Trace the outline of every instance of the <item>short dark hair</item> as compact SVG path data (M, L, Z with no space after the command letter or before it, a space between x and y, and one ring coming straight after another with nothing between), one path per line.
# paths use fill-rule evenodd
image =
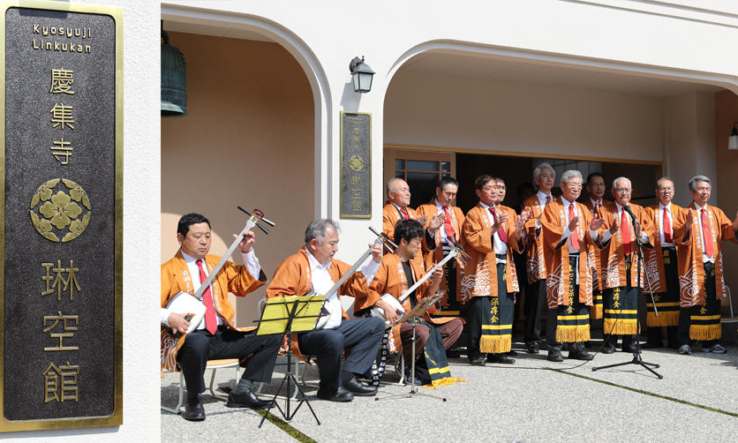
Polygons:
M449 176L443 176L440 180L438 184L438 188L439 188L443 191L447 185L451 184L457 186L458 188L458 181L455 179Z
M183 235L181 236L186 237L189 230L192 225L202 223L207 223L211 229L210 221L204 216L200 214L194 213L189 213L182 216L178 222L177 233Z
M482 190L487 183L493 180L496 180L496 178L486 174L480 176L475 179L474 186L476 190Z
M422 225L417 220L411 219L406 219L400 221L396 224L393 237L394 237L394 242L399 245L402 239L404 239L409 243L413 239L418 238L422 239L424 235L424 230Z
M590 172L592 173L588 174L586 181L586 184L590 184L592 180L592 178L597 177L603 178L602 179L604 183L605 179L605 178L603 174L599 172Z

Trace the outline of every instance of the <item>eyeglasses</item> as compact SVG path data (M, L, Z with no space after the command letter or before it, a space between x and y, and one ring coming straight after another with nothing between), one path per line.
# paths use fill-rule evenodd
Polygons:
M660 187L657 189L661 192L670 192L674 190L674 187Z
M632 191L632 189L626 188L614 188L614 191L619 193L630 194Z
M580 190L582 189L582 185L580 184L568 184L564 186L568 187L569 189L576 190Z

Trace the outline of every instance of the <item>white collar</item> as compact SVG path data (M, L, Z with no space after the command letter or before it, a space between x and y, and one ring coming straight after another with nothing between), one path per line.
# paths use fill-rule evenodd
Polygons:
M308 259L309 263L312 269L315 269L328 270L331 264L331 263L330 259L326 264L321 264L312 254L307 247L305 247L306 253L307 251Z
M201 260L191 256L186 253L181 249L180 250L182 255L186 263L195 263L197 260ZM203 262L205 261L203 257Z
M551 197L552 200L552 196L549 192L549 194L546 194L539 190L537 193L539 200L544 200L544 202L547 197Z
M671 207L671 203L667 204L669 205L664 205L660 202L659 201L659 206L660 210L664 211L665 209L669 212L671 212L670 205Z

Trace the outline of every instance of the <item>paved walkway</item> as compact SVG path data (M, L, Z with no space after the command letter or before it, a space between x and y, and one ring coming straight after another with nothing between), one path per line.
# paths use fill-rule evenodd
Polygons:
M429 441L560 442L585 441L623 442L738 442L738 347L730 344L727 354L719 355L696 352L691 356L682 356L671 350L643 350L643 360L662 365L657 371L665 377L660 380L638 365L592 371L593 367L632 361L632 354L618 352L610 355L598 354L594 361L585 363L566 360L562 363L547 362L545 351L535 356L520 352L515 365L470 366L464 358L450 361L452 375L470 381L433 390L422 388L420 392L445 397L447 402L421 397L379 400L360 396L346 405L319 400L315 397L317 369L308 369L308 397L322 425L318 425L305 404L289 425L311 439L320 442L415 442ZM249 409L229 409L220 401L205 395L206 422L190 423L176 415L162 412L162 442L270 442L295 441L291 436L268 421L259 429L260 415ZM168 374L162 381L162 402L169 405L176 404L178 374ZM378 398L409 392L409 387L388 385L380 388ZM233 377L233 371L220 371L215 382L226 386ZM282 378L275 374L275 384L265 387L272 391ZM396 380L396 376L387 374L386 379Z

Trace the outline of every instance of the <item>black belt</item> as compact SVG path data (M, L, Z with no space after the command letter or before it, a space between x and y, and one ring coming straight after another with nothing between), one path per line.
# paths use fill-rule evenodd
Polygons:
M569 256L570 257L579 257L580 253L579 252L575 252L571 253L570 251Z
M506 259L507 255L505 254L496 254L496 258L499 259Z
M714 263L710 262L705 262L703 263L705 271L711 271L714 267Z

